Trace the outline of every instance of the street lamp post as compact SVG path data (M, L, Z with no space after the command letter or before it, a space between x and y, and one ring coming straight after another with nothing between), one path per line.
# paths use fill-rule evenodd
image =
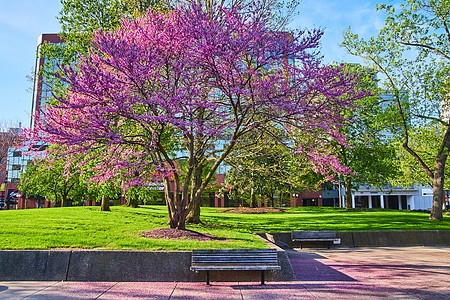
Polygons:
M2 189L1 189L3 193L2 196L1 202L0 205L0 209L4 209L3 208L6 204L6 184L4 184L7 182L5 182L3 183L2 184Z
M5 180L4 183L4 194L3 192L4 204L7 211L9 208L9 206L7 196L7 180Z

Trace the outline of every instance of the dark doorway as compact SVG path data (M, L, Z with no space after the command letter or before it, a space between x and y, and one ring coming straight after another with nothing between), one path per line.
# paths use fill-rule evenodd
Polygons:
M323 198L322 201L322 206L327 207L338 207L339 205L338 200L340 199L336 198Z
M392 209L399 209L399 205L398 196L396 195L394 196L388 196L384 198L387 200L387 207L385 204L385 208Z
M407 204L407 197L406 195L402 195L401 198L401 204L402 210L404 210L408 209Z
M231 206L230 203L229 193L227 192L225 192L224 195L223 199L224 203L224 207L229 207Z
M372 208L381 208L381 203L380 196L378 195L374 196L371 196L372 204Z
M303 206L317 206L317 202L319 202L314 198L306 198L304 199L303 200Z
M368 208L368 196L355 196L355 208Z
M368 207L368 203L369 197L367 196L361 196L360 199L361 206L360 207L364 209L367 209Z

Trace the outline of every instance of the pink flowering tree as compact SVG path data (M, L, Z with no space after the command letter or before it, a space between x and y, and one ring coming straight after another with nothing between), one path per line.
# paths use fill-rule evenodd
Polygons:
M35 117L38 125L35 131L28 133L28 138L35 138L67 147L69 153L76 153L85 158L83 168L95 161L91 181L104 182L120 178L123 190L135 185L147 186L159 182L164 183L170 228L184 229L187 215L198 201L220 165L245 135L256 130L268 134L274 133L273 128L297 135L301 134L318 137L313 143L292 138L296 150L309 157L318 172L347 172L326 149L331 140L345 143L338 130L344 121L342 111L349 108L354 100L364 96L355 89L356 83L352 75L344 73L341 68L322 66L317 51L321 32L317 30L294 33L271 31L267 18L258 14L223 9L214 14L205 13L199 5L163 13L151 11L138 20L123 19L119 29L111 32L94 32L92 50L89 55L80 56L77 66L61 67L68 86L67 96ZM209 170L206 177L197 176L207 164Z

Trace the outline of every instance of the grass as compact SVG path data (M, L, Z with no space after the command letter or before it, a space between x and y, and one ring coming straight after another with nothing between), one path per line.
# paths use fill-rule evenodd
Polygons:
M420 212L385 210L352 211L329 208L291 208L283 213L255 214L236 214L216 212L218 208L202 208L202 220L204 225L186 226L189 229L228 239L225 241L206 241L151 239L141 237L139 232L158 228L167 227L167 209L162 206L143 206L137 209L114 206L111 212L101 212L98 207L81 207L0 211L0 249L54 249L67 248L149 250L187 250L203 248L263 248L267 246L252 232L285 232L293 230L325 230L348 231L383 230L450 230L450 216L445 214L443 222L429 221L427 213Z

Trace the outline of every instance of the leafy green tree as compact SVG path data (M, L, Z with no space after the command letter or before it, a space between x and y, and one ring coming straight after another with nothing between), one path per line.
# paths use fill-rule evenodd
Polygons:
M232 196L237 197L241 194L248 194L247 198L251 207L256 207L258 203L264 202L262 199L257 200L257 195L267 198L273 205L274 201L274 195L278 193L281 195L296 189L306 188L311 186L305 186L301 175L305 176L308 169L308 164L306 159L300 155L296 154L289 147L292 143L281 130L274 127L275 128L271 128L272 136L266 133L254 131L254 132L245 137L245 142L235 148L230 156L225 162L232 167L226 175L224 185L225 189L230 189ZM314 182L314 187L317 186L318 182ZM282 143L276 142L282 139Z
M446 128L438 124L430 124L423 127L413 128L409 133L409 143L421 156L427 165L433 165L435 158L440 146L441 141L434 138L437 136L441 136ZM400 162L399 166L403 176L392 181L392 185L401 186L411 186L415 184L432 187L432 182L425 172L422 171L422 168L415 158L409 154L401 145L401 141L399 141L396 150ZM449 168L445 168L445 172L444 189L450 189L450 172Z
M148 203L152 201L158 196L159 196L159 191L156 191L152 189L154 187L142 186L133 186L129 188L128 188L125 193L127 202L126 205L127 206L136 208L139 207L139 204L143 204Z
M79 202L86 200L101 202L101 211L110 211L109 204L109 199L116 199L121 193L120 186L115 179L100 183L89 182L89 179L92 175L93 171L79 164L80 160L75 155L64 155L64 150L60 147L53 145L49 149L59 149L49 155L44 151L40 157L30 161L29 162L25 171L21 176L21 181L18 188L29 197L34 196L40 196L44 197L48 200L63 207L67 206L68 200L75 202ZM96 159L92 159L93 164Z
M379 120L383 103L380 97L380 91L377 86L377 80L375 72L359 65L348 65L347 67L349 72L357 73L361 90L367 90L371 91L370 95L355 102L355 107L351 110L345 112L347 119L352 120L341 128L341 132L347 137L348 142L347 146L336 144L333 150L337 155L342 165L348 168L350 172L343 176L345 189L345 207L352 208L352 189L362 185L370 185L379 188L389 185L390 182L401 175L391 135Z
M448 0L408 0L397 8L391 5L381 4L376 8L387 14L384 28L379 32L378 36L364 40L349 30L345 32L343 45L350 53L364 58L374 70L382 74L382 87L390 97L386 99L384 107L385 115L384 122L389 128L402 139L402 148L415 159L422 170L428 177L433 187L433 205L429 219L442 220L442 211L444 195L445 167L450 147L450 133L448 119L443 118L442 111L448 111L448 90L446 90L446 79L450 74L450 6ZM445 129L432 139L439 142L439 147L433 154L433 159L429 160L411 143L411 133L415 128L426 126L436 126L438 123Z
M66 172L66 168L63 160L55 159L40 159L33 161L30 160L25 171L21 176L21 181L18 187L20 191L25 192L27 197L34 196L40 196L44 197L48 200L63 207L67 206L68 199L70 199L76 202L82 201L86 195L87 187L80 180L80 173L73 170L70 174Z

